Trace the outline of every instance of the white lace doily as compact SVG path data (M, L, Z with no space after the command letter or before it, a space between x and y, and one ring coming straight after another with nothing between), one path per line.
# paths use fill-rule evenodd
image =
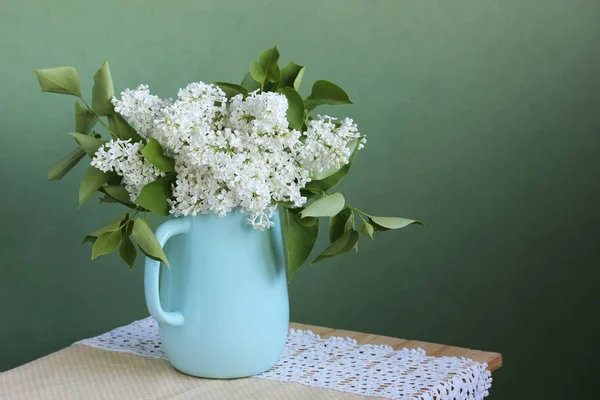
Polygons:
M410 349L394 350L391 346L375 345L359 345L351 338L333 337L322 339L311 331L290 329L285 348L278 363L269 370L254 377L327 388L360 395L395 399L428 400L480 400L487 396L492 381L491 374L487 369L487 365L464 358L427 356L422 349ZM119 328L96 337L82 340L76 343L111 351L126 352L142 356L167 359L162 350L156 321L150 317Z

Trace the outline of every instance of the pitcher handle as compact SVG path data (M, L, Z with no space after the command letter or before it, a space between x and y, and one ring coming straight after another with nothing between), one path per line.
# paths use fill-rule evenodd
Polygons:
M170 312L164 311L160 303L159 286L160 261L154 260L146 256L144 282L146 303L150 314L160 323L176 327L183 325L184 321L183 315L179 312ZM160 225L155 233L155 235L162 248L165 244L172 236L189 232L191 225L190 219L185 218L178 218L169 220Z

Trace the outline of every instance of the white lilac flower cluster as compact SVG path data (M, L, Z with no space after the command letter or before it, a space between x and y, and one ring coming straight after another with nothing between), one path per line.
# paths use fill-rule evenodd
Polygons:
M166 175L149 162L143 158L141 151L142 146L142 142L131 143L131 139L127 140L111 140L104 146L99 148L90 164L104 172L114 171L123 178L125 189L129 192L131 201L134 202L141 190L144 186L160 177Z
M337 168L348 163L352 151L348 144L353 141L358 139L360 135L356 126L351 119L345 118L339 127L336 127L335 118L327 116L319 116L319 119L308 121L307 126L307 130L304 134L306 139L299 153L300 161L304 167L313 172L321 172L328 169ZM358 143L359 149L362 149L366 141L363 137Z
M288 102L284 95L270 92L252 92L245 98L241 95L228 99L218 86L197 82L179 90L177 100L164 100L150 93L147 85L140 85L137 89L122 91L120 99L113 98L114 110L126 118L144 139L156 139L161 145L166 155L174 159L176 176L170 212L176 216L214 213L223 216L238 207L248 216L248 220L255 228L264 229L273 226L272 218L278 202L284 202L300 208L306 201L300 191L310 180L310 174L347 165L351 151L348 146L354 139L363 141L352 119L344 119L340 124L332 117L324 116L308 121L306 133L289 128L287 117ZM96 152L92 165L104 171L114 171L121 175L133 201L143 186L164 174L143 158L141 150L144 144L121 140L112 140Z

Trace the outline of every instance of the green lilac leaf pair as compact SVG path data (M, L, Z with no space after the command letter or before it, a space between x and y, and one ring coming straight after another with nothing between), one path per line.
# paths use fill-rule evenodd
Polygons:
M267 82L276 83L280 81L280 70L278 66L279 53L277 47L273 47L260 53L258 59L253 61L250 66L250 73L253 79L261 85L262 89Z
M121 228L122 221L126 218L122 216L108 223L88 234L84 239L82 243L89 242L95 242L98 237L107 232L116 230Z
M281 69L279 88L285 87L289 87L293 88L297 91L299 89L306 67L297 65L291 61L285 67Z
M120 246L119 253L122 259L133 269L137 255L137 251L128 235L130 235L135 239L142 252L147 256L153 259L164 262L168 267L170 265L164 252L157 239L145 220L141 219L137 219L134 221L127 221L125 216L118 219L87 235L83 242L92 241L94 244L92 248L92 259L112 252Z

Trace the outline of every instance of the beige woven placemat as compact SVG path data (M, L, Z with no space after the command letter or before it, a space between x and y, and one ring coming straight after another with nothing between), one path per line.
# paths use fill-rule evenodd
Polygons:
M117 400L158 400L211 399L228 400L232 399L255 400L288 399L293 400L320 399L343 400L363 400L367 397L322 388L305 386L295 383L287 383L255 378L248 378L228 380L216 380L195 378L178 372L165 360L97 349L86 345L74 345L67 348L9 371L0 374L0 400L52 400L56 399Z

